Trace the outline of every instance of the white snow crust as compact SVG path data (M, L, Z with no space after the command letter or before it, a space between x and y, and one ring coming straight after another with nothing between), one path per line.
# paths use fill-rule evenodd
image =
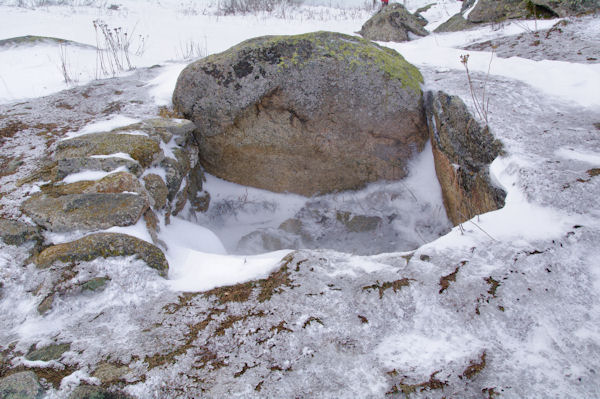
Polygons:
M194 397L385 397L392 384L421 384L435 377L450 384L441 391L416 389L414 397L477 397L487 388L505 398L546 397L577 398L598 396L600 364L600 234L599 179L588 172L600 166L600 142L596 125L600 120L600 64L493 57L491 52L460 50L467 44L554 26L557 20L518 22L454 33L432 35L406 43L380 43L396 50L423 71L425 88L459 96L474 109L460 55L469 54L469 67L477 88L481 88L489 68L490 129L504 143L505 154L491 163L490 176L507 194L505 208L476 217L449 230L429 147L413 161L407 180L377 183L357 192L333 194L314 199L239 186L208 175L204 187L212 196L209 211L187 219L172 216L170 225L161 222L159 235L171 268L165 280L136 257L99 259L75 265L70 275L66 264L40 271L30 261L31 242L20 247L0 244L0 348L23 354L12 360L12 366L41 367L74 364L80 367L57 387L48 387L47 398L65 398L80 382L98 383L92 375L99 358L130 366L126 391L139 398L176 396L175 391ZM106 84L119 78L137 79L154 107L171 105L171 94L183 63L185 42L197 43L204 54L216 53L253 36L327 30L354 34L372 12L353 9L347 1L335 9L317 3L281 14L214 15L215 2L140 1L122 0L115 11L101 6L14 7L14 2L0 1L0 40L29 34L65 38L88 46L67 45L68 67L80 86L97 78L94 19L101 19L146 38L145 52L133 57L137 69L93 84ZM407 248L391 243L389 252L367 257L330 250L336 243L332 238L324 248L249 254L236 248L241 238L253 231L273 229L302 210L362 213L361 207L373 211L405 210L393 227L400 237L412 236ZM0 48L0 103L9 107L21 101L51 94L72 86L62 81L58 44L40 43L28 46ZM291 282L265 302L216 304L197 292L265 278L279 269L286 254L295 259L288 267ZM2 144L1 155L25 152L20 178L33 170L33 160L45 157L42 138L20 134ZM0 199L3 215L29 221L18 212L21 199L39 190L40 181L17 187L12 176L0 176L0 188L11 192ZM97 117L85 127L65 134L64 138L112 130L154 115L146 108L140 112ZM40 346L65 341L72 345L59 362L30 362L23 358L33 344ZM441 1L424 13L431 31L460 9L461 2ZM144 359L159 354L167 355L187 341L194 327L210 321L171 363L151 369ZM142 219L136 225L107 229L153 242ZM44 236L46 244L72 241L89 232L48 233ZM97 277L109 278L104 290L92 293L80 290L81 283ZM112 172L86 171L66 177L64 183L98 179ZM59 291L51 310L43 316L36 311L41 297ZM471 380L462 373L486 354L486 367ZM210 353L227 364L221 368L197 364ZM377 286L404 278L408 285L379 292ZM236 332L213 329L235 317ZM589 36L600 32L600 18L587 24ZM412 12L430 1L407 1ZM174 142L160 145L166 155L173 155ZM441 279L454 273L454 280L442 291ZM167 179L163 167L146 169ZM293 332L268 330L280 324ZM151 74L143 68L160 64ZM191 307L178 307L186 297ZM125 153L108 156L130 159Z

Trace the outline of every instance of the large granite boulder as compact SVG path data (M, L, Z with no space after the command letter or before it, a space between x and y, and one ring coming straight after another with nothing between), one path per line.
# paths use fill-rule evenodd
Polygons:
M423 18L412 14L401 4L395 3L383 8L378 12L363 25L359 33L366 39L377 41L383 41L402 42L411 40L411 36L425 36L430 33L423 28Z
M501 154L502 146L500 142L494 139L487 126L483 127L474 119L461 99L456 96L450 96L443 92L427 92L426 97L426 108L430 130L436 173L441 186L444 203L449 219L456 225L470 219L477 215L504 207L505 192L492 185L489 176L489 165L495 158Z
M422 77L418 70L396 52L359 38L330 32L317 32L297 36L261 37L244 42L223 53L210 56L189 65L179 77L173 98L176 109L197 125L196 136L200 150L200 161L207 172L230 181L279 192L289 191L305 195L359 188L369 182L384 179L398 179L406 176L406 162L423 147L427 137L420 85Z

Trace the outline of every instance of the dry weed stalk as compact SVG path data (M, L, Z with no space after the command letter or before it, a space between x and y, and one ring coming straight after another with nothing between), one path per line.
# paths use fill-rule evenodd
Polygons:
M126 70L130 70L134 68L131 61L132 46L135 36L137 39L137 47L134 54L139 56L143 54L145 46L145 39L142 35L134 36L135 28L129 33L121 27L113 28L103 21L98 19L93 21L94 29L96 33L96 45L97 49L96 66L96 79L105 76L114 76L118 73Z
M64 82L68 85L75 83L74 79L72 78L70 69L68 61L67 50L67 46L63 43L59 43L60 68L61 73L63 77Z
M488 119L489 113L489 97L486 91L489 79L492 61L496 50L493 47L486 76L483 82L483 86L480 93L475 89L468 65L469 58L469 54L463 55L460 56L460 60L465 68L470 92L476 112L481 121L487 126L489 121Z

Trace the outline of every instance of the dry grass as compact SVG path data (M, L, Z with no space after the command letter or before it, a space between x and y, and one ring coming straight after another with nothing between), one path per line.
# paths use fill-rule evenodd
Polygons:
M366 286L361 289L366 290L379 290L379 298L382 299L385 291L388 289L392 288L395 293L401 289L402 287L406 287L410 285L410 281L414 281L412 279L404 278L399 280L388 282L381 283L378 281L374 284L370 286Z

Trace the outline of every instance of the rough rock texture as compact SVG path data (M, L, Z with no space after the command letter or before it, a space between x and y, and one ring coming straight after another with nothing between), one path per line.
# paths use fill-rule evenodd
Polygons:
M0 398L5 399L39 399L43 397L44 392L42 386L41 386L35 373L31 371L22 372L16 373L0 379Z
M142 196L147 195L138 179L133 175L127 172L116 172L108 175L99 180L87 180L66 184L48 184L41 186L41 192L50 197L57 198L61 196L76 194L91 194L96 193L113 194L126 192L138 194Z
M84 170L101 170L107 172L112 171L120 167L125 167L130 172L139 177L142 172L142 168L138 162L129 159L113 157L109 158L95 158L78 157L74 158L59 159L57 163L56 179L60 180L66 177L67 175L80 172Z
M156 174L151 173L143 177L145 187L153 201L153 209L157 210L162 208L167 204L168 189L166 184L162 178Z
M438 33L449 32L454 32L468 29L476 24L465 19L461 13L458 13L453 16L434 30L434 32Z
M480 0L476 2L472 0L463 1L461 12L455 15L435 30L437 32L444 32L457 31L469 28L479 23L494 22L500 22L508 19L543 18L554 18L585 14L592 13L600 10L600 3L596 0ZM469 9L475 5L466 18L464 16L465 12Z
M31 226L18 221L0 218L0 237L6 244L19 246L28 241L34 241L41 244L43 240L40 234L40 229L35 226Z
M47 361L60 359L61 356L66 352L70 350L70 344L67 343L63 344L54 344L43 347L38 349L32 350L26 355L26 359L32 361Z
M378 12L363 25L359 33L366 39L377 41L383 41L402 42L411 40L410 35L421 36L425 36L429 34L422 26L427 24L426 20L422 17L411 14L403 5L396 3L383 8Z
M477 23L499 21L506 19L527 18L551 18L562 17L584 13L591 12L600 8L600 4L595 0L488 0L480 0L470 13L467 19L472 22Z
M93 155L108 155L123 152L127 153L144 167L148 167L156 162L161 160L164 156L158 142L140 134L119 134L108 132L110 133L98 133L85 135L62 141L57 146L55 157L58 160L67 158L82 157Z
M525 32L518 35L510 35L474 43L462 48L467 50L484 51L494 51L496 56L504 58L519 57L538 61L547 60L564 61L591 64L600 63L600 31L596 27L597 16L592 15L581 17L575 17L560 20L549 29L532 32ZM569 45L565 47L564 42L568 41Z
M84 386L86 385L77 387L69 396L68 399L131 399L132 397L126 394L119 392L115 392L109 391L103 388L95 386Z
M116 365L109 363L100 363L92 375L94 377L99 379L103 384L115 382L120 380L130 371L129 367L121 365Z
M449 219L456 225L470 219L479 214L498 209L504 205L505 193L491 184L489 177L489 164L500 154L502 146L500 142L494 139L487 126L482 128L469 112L467 108L460 98L456 96L450 96L443 92L439 91L434 93L426 92L426 107L428 118L436 171L442 190L445 208Z
M30 217L37 224L47 229L54 231L96 230L109 228L113 226L128 226L136 223L148 207L148 201L140 195L128 193L105 193L69 194L58 197L53 197L40 193L33 196L24 202L21 210Z
M207 57L188 66L179 77L173 98L177 110L196 123L201 163L209 173L234 182L280 192L288 191L305 195L358 188L371 181L404 178L406 162L423 147L426 140L426 131L420 86L422 75L396 52L358 38L334 33L318 32L298 36L257 38L244 42L223 53Z
M129 256L134 255L145 261L149 267L157 270L161 276L167 276L168 264L164 255L159 248L147 242L128 235L116 233L99 233L92 234L78 240L52 246L47 248L36 257L35 262L39 268L44 268L48 267L57 261L65 262L89 261L99 257Z

